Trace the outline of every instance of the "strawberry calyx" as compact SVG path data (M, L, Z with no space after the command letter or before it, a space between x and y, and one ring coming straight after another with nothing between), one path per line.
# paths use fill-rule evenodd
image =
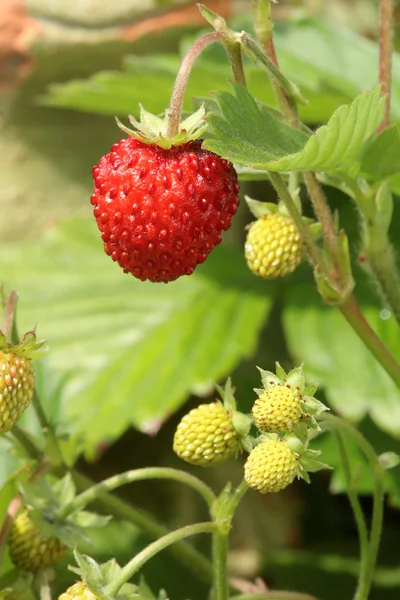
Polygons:
M223 402L224 407L230 415L233 428L239 441L240 447L248 451L250 451L252 447L252 443L249 434L252 423L251 417L237 410L237 405L235 397L235 389L232 385L232 380L228 378L223 388L216 383L216 388L218 391Z
M167 110L163 119L148 112L140 104L140 120L135 119L132 115L128 116L130 122L134 129L126 127L117 117L116 119L117 125L122 131L146 144L155 145L167 150L174 146L179 146L199 138L207 127L205 120L205 110L203 105L194 113L179 123L178 133L172 137L167 134L169 122L169 116Z
M263 202L252 198L245 194L245 200L251 213L258 219L262 219L267 215L277 214L289 218L291 218L289 213L284 203L280 202L277 204L269 202ZM321 224L310 218L302 216L302 219L307 226L314 240L318 240L321 236L322 230ZM299 201L295 203L301 215L301 205Z
M271 388L277 385L289 388L298 399L302 418L300 423L295 426L293 430L300 439L308 440L307 427L319 431L320 429L317 419L322 412L329 410L325 405L314 397L317 390L317 385L306 386L303 366L296 367L287 374L278 362L276 364L276 374L269 371L265 371L258 367L261 377L263 388L254 390L259 396Z
M37 341L35 330L34 329L25 333L21 341L17 344L13 344L7 341L6 335L0 330L0 350L6 354L14 354L23 357L28 360L34 360L41 357L47 351L42 348L46 341Z

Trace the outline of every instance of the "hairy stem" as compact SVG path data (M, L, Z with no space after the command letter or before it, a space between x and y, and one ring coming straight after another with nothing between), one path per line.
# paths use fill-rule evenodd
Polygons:
M59 511L57 515L60 518L65 517L75 511L81 509L106 493L116 489L120 486L139 481L151 479L167 479L183 483L191 487L198 492L211 507L217 497L208 486L196 477L185 472L170 468L165 468L157 467L149 468L131 470L111 477L89 488L77 496L68 504Z
M337 429L334 434L337 441L342 465L344 471L346 482L346 490L356 523L358 531L360 550L360 567L358 579L358 583L355 598L363 597L365 592L364 587L367 580L367 573L369 566L368 541L368 532L364 514L356 491L346 448L342 431Z
M293 200L281 175L269 171L268 176L280 199L285 205L300 234L303 243L309 255L314 266L319 268L320 272L324 273L324 267L321 253L318 247L315 243L307 226L303 220Z
M206 47L211 44L222 40L225 35L221 32L212 32L205 35L195 42L195 43L188 51L183 59L177 76L172 94L168 111L168 123L167 136L173 138L178 134L185 91L190 73L197 58Z
M1 330L5 337L8 343L17 343L18 340L15 339L15 332L16 334L15 323L16 311L18 298L18 294L13 290L9 295L7 299L3 315L3 320Z
M216 526L213 522L206 522L187 526L169 533L152 543L139 553L123 568L119 577L109 585L106 591L107 595L112 597L116 596L118 592L124 584L128 582L135 573L140 570L145 563L165 548L188 537L204 533L214 533Z
M125 501L110 493L107 493L94 501L94 508L105 514L111 514L116 518L128 521L134 524L142 531L153 538L160 538L170 532L164 525L157 522L155 518L146 512L135 507ZM183 564L193 571L198 577L205 581L210 583L212 580L212 566L210 562L206 557L184 541L180 541L170 548L171 553ZM94 482L84 475L74 470L72 474L75 483L80 491L86 490L94 486Z
M229 591L227 571L228 544L229 536L229 530L227 531L214 531L212 538L212 551L213 573L213 597L217 600L228 600L229 595Z
M361 571L359 583L354 600L368 600L373 578L381 539L383 518L384 482L384 471L373 448L360 432L351 424L347 421L338 417L331 415L324 415L320 422L321 426L328 428L334 427L340 431L346 431L355 441L363 452L370 464L374 482L373 503L373 511L369 538L367 564Z
M389 126L390 122L391 83L392 60L393 42L393 23L394 5L393 0L380 0L380 26L379 47L380 51L379 60L379 80L382 85L381 95L386 95L384 117L381 124L378 128L377 133L381 132Z
M353 295L351 295L339 308L343 315L366 346L392 379L396 385L400 388L400 365L396 360L387 347L377 335L367 321L360 309Z

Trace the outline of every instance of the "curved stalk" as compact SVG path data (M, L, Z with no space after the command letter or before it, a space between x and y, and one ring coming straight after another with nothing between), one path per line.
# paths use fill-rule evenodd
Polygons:
M358 497L357 493L354 487L354 483L342 432L337 429L334 433L338 444L339 451L346 481L346 489L349 500L357 526L360 546L360 568L358 578L358 585L355 597L363 597L364 592L363 587L367 579L367 570L369 565L368 554L368 533L365 519Z
M380 25L379 44L380 48L379 67L379 80L382 85L382 95L386 94L384 118L378 129L377 134L389 126L390 122L391 79L392 59L394 8L393 0L380 0Z
M216 525L211 522L206 522L187 526L171 532L152 543L138 554L123 568L119 577L115 581L110 584L105 592L109 596L114 597L125 583L127 583L136 572L149 560L161 551L171 545L188 537L204 533L211 533L215 531Z
M139 529L153 538L160 538L168 534L169 530L151 515L129 504L125 501L108 492L103 496L99 498L95 501L95 506L104 513L111 513L114 517L131 522L136 525ZM170 552L184 565L192 570L199 577L210 584L212 580L212 566L210 561L202 554L183 540L170 547ZM94 482L84 475L76 471L72 471L73 479L79 490L85 490L93 486Z
M63 518L87 505L106 493L114 490L122 486L130 483L152 479L166 479L186 484L198 492L211 507L217 497L208 486L196 477L185 472L170 468L152 467L148 468L135 469L113 476L89 488L77 496L57 513L57 518Z
M217 529L213 534L212 552L213 556L213 584L215 600L227 600L229 596L229 585L227 573L228 543L231 524L235 511L241 499L249 487L247 483L244 479L229 497L224 490L220 498L216 503L216 508L214 518Z
M362 570L362 580L361 573L359 583L354 600L368 600L368 596L370 591L378 554L382 530L384 490L383 481L384 471L373 448L357 429L344 419L330 415L324 415L324 418L320 420L320 425L330 428L334 427L338 429L347 431L353 438L359 446L369 461L374 478L373 509L368 547L368 552L365 566Z
M225 35L221 32L212 32L205 35L195 42L195 43L188 51L184 57L177 75L170 101L168 112L168 123L167 136L173 138L178 134L185 91L190 73L196 60L203 50L209 45L223 39Z
M3 317L3 321L1 326L1 330L5 337L8 343L17 343L16 334L15 321L17 304L18 300L18 296L17 292L13 291L8 296L4 310Z

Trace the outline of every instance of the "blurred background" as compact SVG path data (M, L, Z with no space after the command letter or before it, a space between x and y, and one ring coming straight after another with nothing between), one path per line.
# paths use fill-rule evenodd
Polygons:
M50 353L37 363L39 393L48 415L57 426L68 459L97 480L139 466L160 465L186 468L171 451L172 439L177 422L191 407L215 397L214 384L232 376L240 409L250 411L259 382L256 365L272 370L277 359L287 369L304 361L308 382L320 384L319 398L340 414L355 422L379 452L400 449L400 393L336 310L323 305L315 289L311 270L307 264L282 282L261 282L248 271L243 256L244 227L253 219L244 202L223 242L193 275L167 285L138 282L125 274L105 256L91 213L91 168L121 135L114 121L115 114L126 123L128 114L137 115L139 101L148 110L159 114L166 108L182 55L207 28L193 2L162 0L0 0L0 278L6 289L20 292L19 331L37 326L38 337L49 340ZM322 435L317 444L334 472L314 474L311 486L301 481L275 497L248 493L235 519L230 560L232 575L252 580L259 575L272 588L309 592L321 600L352 597L358 565L356 528L344 492L343 476L333 441ZM377 83L378 0L283 0L274 6L275 42L282 71L299 85L309 102L299 113L312 129L325 122L336 108ZM191 493L160 481L126 487L121 495L172 528L206 517L203 509ZM400 599L399 535L400 531L400 469L386 474L387 508L383 545L371 600ZM207 595L207 585L166 552L148 564L143 572L154 591L165 587L171 599L199 600ZM190 111L193 97L206 97L213 89L228 89L230 74L223 47L212 46L201 56L190 78L184 108ZM123 563L148 541L141 531L129 524L114 522L93 536L93 545L84 549L101 561L114 556ZM394 319L383 310L373 288L355 262L356 295L367 317L395 355L400 356L400 340ZM250 3L242 0L210 0L206 5L228 19L233 29L252 31ZM332 188L325 190L350 238L353 257L357 254L358 222L351 200ZM189 469L219 491L227 481L240 482L244 457L213 470ZM370 514L371 476L358 449L347 443L366 512ZM250 62L245 64L250 89L260 101L275 103L267 76ZM248 180L241 180L241 193L262 200L276 200L266 181ZM400 56L394 56L392 118L400 121ZM19 462L0 442L0 479L3 484ZM68 557L57 573L56 588L61 591L76 578L66 568ZM31 408L22 423L35 436L40 431ZM399 208L393 218L392 239L400 246ZM209 551L207 540L193 541L201 551ZM392 189L400 194L400 176L391 180ZM400 23L400 4L396 11L396 34ZM304 214L312 214L304 197Z

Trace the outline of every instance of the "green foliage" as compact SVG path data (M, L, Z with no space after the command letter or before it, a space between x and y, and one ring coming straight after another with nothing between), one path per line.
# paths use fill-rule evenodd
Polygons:
M382 132L366 149L362 156L361 167L361 172L367 179L378 180L383 179L400 172L400 135L399 126L396 124Z
M94 225L81 221L72 221L55 230L38 244L16 245L3 254L2 275L9 285L20 291L21 329L28 323L39 323L40 335L50 341L49 365L62 377L68 376L68 382L54 402L58 402L64 409L57 414L60 419L73 420L73 429L77 440L81 439L85 451L91 453L100 442L114 440L132 425L149 432L157 430L170 412L177 409L190 392L203 394L211 389L214 381L226 376L241 360L254 352L260 330L268 313L270 300L262 285L247 270L241 255L228 248L217 249L204 266L198 268L194 275L166 286L140 282L131 277L123 276L117 266L105 259L101 241Z
M211 126L211 133L206 132L207 138L204 144L206 148L235 162L247 165L257 169L265 169L271 160L276 160L287 154L298 152L307 139L304 133L287 125L283 122L275 118L265 106L257 104L251 95L239 84L233 84L234 95L225 92L214 94L218 108L206 118Z
M226 93L215 94L218 109L208 117L213 134L218 139L207 139L205 145L209 149L236 162L260 169L283 172L311 170L356 175L360 152L364 144L372 135L382 119L384 98L380 98L380 86L376 87L372 92L359 95L351 105L345 105L336 110L327 125L316 130L300 149L300 143L306 138L305 134L278 121L262 106L258 106L250 94L237 83L234 87L234 96Z

